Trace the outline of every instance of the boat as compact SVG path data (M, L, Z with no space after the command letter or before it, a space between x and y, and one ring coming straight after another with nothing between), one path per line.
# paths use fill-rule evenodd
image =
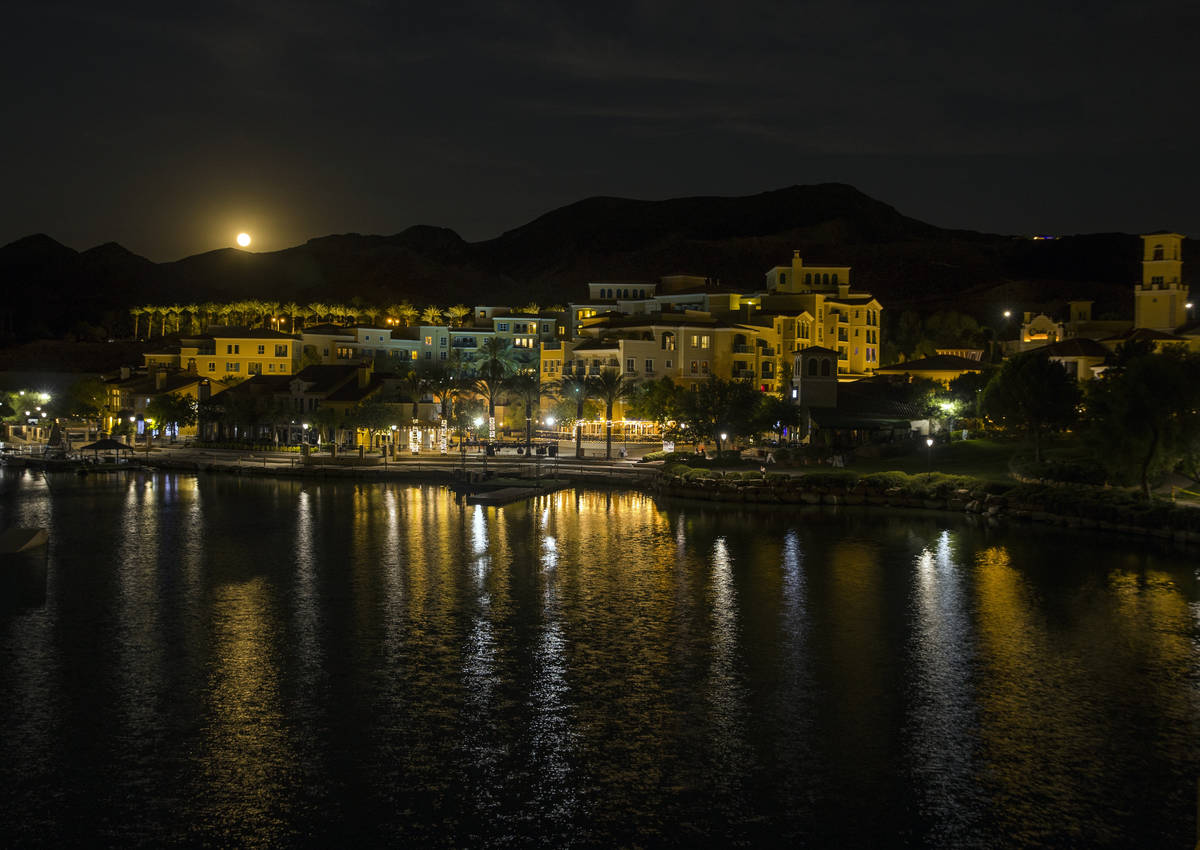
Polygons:
M48 534L44 528L28 528L14 527L0 533L0 556L13 555L30 552L48 543Z

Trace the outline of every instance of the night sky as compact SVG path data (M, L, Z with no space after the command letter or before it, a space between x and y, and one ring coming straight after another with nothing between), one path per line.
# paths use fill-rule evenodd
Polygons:
M842 181L934 225L1016 233L1135 232L1165 227L1200 236L1200 169L1197 165L1200 9L1195 3L953 3L474 3L421 5L384 2L290 3L25 3L7 8L0 43L4 95L2 243L42 231L79 250L111 240L159 262L228 245L241 229L254 234L253 250L276 250L331 232L395 233L415 223L452 227L468 240L488 239L551 209L595 194L653 199L702 194L743 195L794 184Z

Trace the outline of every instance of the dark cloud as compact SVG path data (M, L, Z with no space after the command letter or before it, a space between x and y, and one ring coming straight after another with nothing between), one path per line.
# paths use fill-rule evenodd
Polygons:
M79 248L113 238L158 260L225 245L238 228L257 226L265 250L338 230L394 232L418 221L450 226L472 239L490 237L550 208L594 193L652 197L707 193L743 194L793 183L840 180L937 224L1006 231L1129 230L1164 225L1200 234L1200 216L1185 202L1199 187L1189 148L1200 122L1186 100L1200 81L1200 65L1190 57L1200 20L1192 6L1163 2L1108 8L1092 4L978 3L469 3L428 6L400 3L28 4L13 14L0 42L7 128L1 144L7 200L0 215L0 242L42 229Z

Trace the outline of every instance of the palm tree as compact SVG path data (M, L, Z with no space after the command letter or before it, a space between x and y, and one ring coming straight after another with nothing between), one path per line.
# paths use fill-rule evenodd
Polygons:
M188 333L195 333L198 323L198 316L200 309L199 305L192 303L184 306L183 310L188 314L189 320L189 324Z
M421 322L426 325L438 325L442 324L442 320L443 314L440 308L430 304L420 315Z
M291 321L291 328L290 333L295 333L295 327L297 315L301 309L300 305L299 305L294 302L289 302L282 305L282 310L287 313Z
M220 305L213 302L206 302L199 306L204 318L201 324L200 331L203 332L207 329L208 325L212 323L213 318L219 314L220 310Z
M394 306L396 313L396 318L402 322L406 326L411 326L417 318L419 314L416 308L406 300Z
M158 305L150 304L146 304L141 306L143 312L147 317L147 339L152 338L152 332L153 320L159 309Z
M521 308L520 312L535 315L539 315L541 311L540 305L536 302L531 302Z
M175 317L176 326L178 322L178 317L182 308L177 304L171 304L162 309L162 323L160 336L165 336L165 329L168 316Z
M216 313L218 317L223 325L228 325L234 309L234 305L231 303L223 303L218 305Z
M526 453L529 453L531 446L532 416L535 407L540 407L540 403L543 393L538 374L532 371L523 371L512 376L507 383L507 390L520 401L524 403L526 427Z
M469 364L464 358L461 350L455 349L450 352L446 361L433 363L425 372L428 389L441 406L441 426L445 430L450 422L458 422L460 417L456 418L456 403L462 394L473 391L475 382ZM459 430L460 447L465 451L462 442L462 434Z
M361 309L361 313L366 316L370 325L374 326L381 311L378 307L372 306L367 306L362 308Z
M264 328L267 326L268 319L274 319L281 310L281 306L279 302L275 301L257 301L256 305L260 312L261 321ZM272 329L278 330L278 327Z
M599 375L592 376L589 380L592 386L592 395L605 404L606 412L606 459L611 459L612 425L613 408L616 403L628 397L631 393L634 385L625 379L618 368L606 367L600 371Z
M495 440L495 410L496 402L505 389L505 382L515 370L515 357L508 340L497 337L489 337L478 351L477 372L479 376L475 383L476 392L487 399L489 414L489 440Z
M576 406L575 428L576 444L576 458L583 458L582 439L582 426L585 402L593 395L593 387L584 375L567 375L555 383L553 390L555 396L565 401L574 401Z
M456 304L446 309L445 314L450 320L453 327L462 327L464 318L471 314L471 309L461 304Z
M138 336L138 329L140 316L147 311L142 306L134 306L129 308L129 313L134 320L133 333L133 339L136 340Z
M426 393L428 386L426 378L415 370L411 370L401 382L401 387L404 393L408 396L412 404L411 417L415 422L419 417L419 404L421 399Z
M318 323L329 313L329 305L321 302L313 302L308 305L308 309L311 315L316 319Z

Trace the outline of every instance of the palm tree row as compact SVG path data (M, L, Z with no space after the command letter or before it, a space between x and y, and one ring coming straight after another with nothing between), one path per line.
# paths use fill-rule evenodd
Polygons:
M282 330L292 333L312 323L365 323L374 325L383 317L385 324L403 327L413 326L419 319L422 324L461 327L471 315L471 309L459 303L445 308L432 305L420 310L406 300L383 307L359 303L342 304L314 302L305 305L253 299L232 302L211 302L167 305L145 304L131 306L127 309L133 321L133 336L137 339L145 315L145 337L164 336L170 333L201 333L211 324L232 324ZM540 312L539 304L532 303L522 308L522 312Z

